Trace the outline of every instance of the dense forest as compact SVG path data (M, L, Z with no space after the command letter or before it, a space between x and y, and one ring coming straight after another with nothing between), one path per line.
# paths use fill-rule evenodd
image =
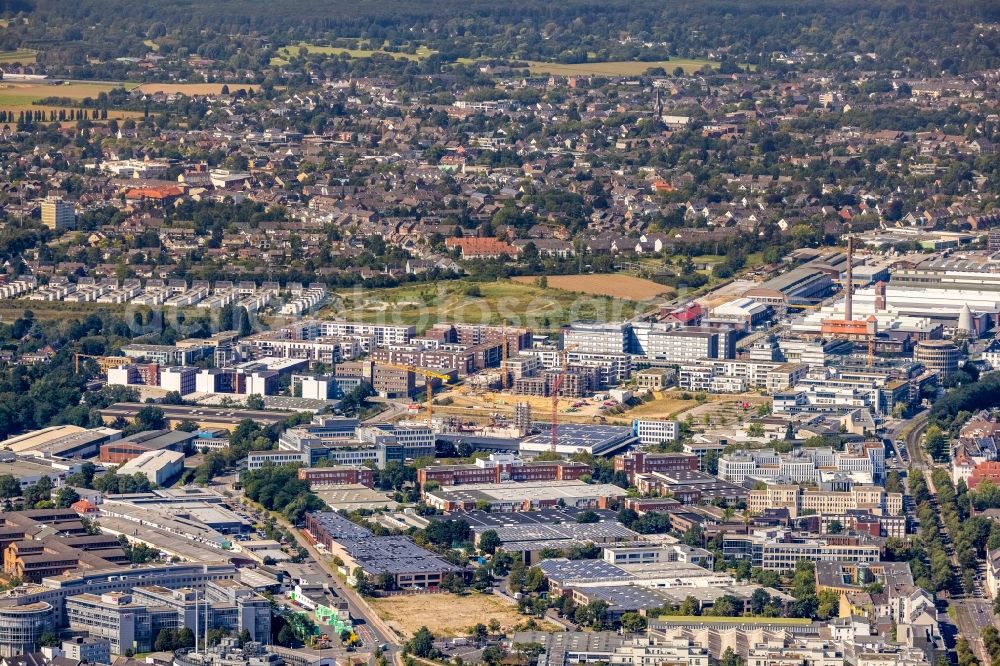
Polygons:
M642 60L727 54L738 62L758 62L762 54L799 50L825 56L827 65L855 67L854 54L874 54L873 67L923 73L958 72L1000 66L999 32L989 24L1000 20L1000 4L987 0L863 2L859 0L766 0L751 2L724 0L634 0L495 3L484 0L438 0L431 2L372 0L362 3L339 0L274 0L263 12L259 3L246 0L222 0L212 3L176 0L149 3L132 0L82 0L71 4L57 0L6 0L0 8L7 15L23 14L28 20L0 32L0 49L33 48L42 51L44 63L53 66L81 66L90 59L110 60L147 53L146 40L155 40L162 54L195 55L216 59L234 58L234 64L251 67L268 63L276 48L305 40L322 43L341 38L375 40L391 50L410 50L422 45L437 51L435 62L452 62L459 57L556 60L562 61L638 59Z

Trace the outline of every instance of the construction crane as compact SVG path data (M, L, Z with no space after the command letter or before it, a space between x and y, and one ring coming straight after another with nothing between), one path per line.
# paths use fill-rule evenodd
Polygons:
M451 382L451 376L431 370L410 365L384 364L378 364L378 367L385 367L398 370L410 372L424 377L426 389L426 405L428 421L428 425L433 425L432 417L433 413L432 403L433 389L431 379L438 379L445 383Z
M107 356L91 355L79 353L74 353L74 359L75 373L80 374L80 359L94 359L97 363L102 373L106 373L109 369L122 367L132 362L132 359L122 356Z
M502 331L502 350L501 373L501 390L505 391L508 387L508 338L506 328L505 326Z
M559 391L565 379L565 374L568 369L569 361L569 352L578 347L577 343L566 347L559 353L560 367L561 372L557 377L551 388L551 432L550 453L556 453L558 436L558 403Z

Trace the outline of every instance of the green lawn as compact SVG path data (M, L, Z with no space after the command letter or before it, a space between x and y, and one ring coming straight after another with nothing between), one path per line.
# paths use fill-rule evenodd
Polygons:
M418 47L414 53L395 52L378 49L353 49L344 47L326 46L307 43L300 43L295 45L283 47L278 50L278 56L272 59L271 64L276 65L287 64L290 59L298 54L301 48L305 48L307 52L328 55L337 55L346 54L352 58L368 58L377 54L417 61L425 59L436 52L424 46Z
M595 319L605 321L620 321L648 308L648 304L600 296L591 296L505 280L481 283L464 280L457 280L384 289L363 289L339 292L333 302L320 312L320 317L415 325L420 332L439 322L454 322L523 325L537 330L554 328L579 319ZM472 296L477 288L480 296Z

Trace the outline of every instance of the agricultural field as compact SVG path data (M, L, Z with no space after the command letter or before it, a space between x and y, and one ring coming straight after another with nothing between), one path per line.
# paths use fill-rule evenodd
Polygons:
M546 74L560 76L639 76L651 68L663 68L668 74L673 72L677 67L681 67L686 73L692 73L707 65L714 68L719 66L718 62L701 59L683 59L679 58L665 61L627 61L593 62L569 64L553 63L537 61L527 61L531 75L539 75Z
M457 595L449 593L402 595L367 600L369 604L376 613L392 627L407 637L412 637L422 626L426 626L436 637L453 637L467 634L468 629L478 623L488 624L491 619L498 619L504 631L510 631L526 619L514 606L491 594L474 594ZM542 620L540 630L554 631L559 629Z
M49 111L71 110L79 107L75 105L40 105L35 102L48 98L65 98L71 100L80 101L88 97L96 99L101 92L107 92L117 87L128 86L132 84L79 83L57 84L42 82L9 82L0 82L0 111L17 114L22 111L42 111L48 119ZM108 111L108 119L122 119L139 117L143 114L138 112L113 110Z
M182 94L190 96L199 95L220 95L223 87L227 85L230 91L235 92L240 89L254 91L259 87L253 84L236 83L144 83L135 87L136 91L148 94L162 93L167 94Z
M417 61L425 59L435 52L425 46L418 47L414 53L407 53L387 51L379 49L353 49L344 47L328 46L304 43L294 45L283 47L277 51L279 55L272 59L271 66L278 66L287 64L292 57L298 55L300 49L304 48L310 53L329 55L339 55L346 54L352 58L368 58L377 54Z
M482 283L465 280L454 280L385 289L357 289L337 293L330 304L319 312L319 317L357 319L361 321L413 325L421 332L439 322L456 322L526 326L535 330L551 330L575 320L588 319L603 321L617 321L630 318L643 309L638 302L604 296L583 295L556 289L543 289L535 285L506 280Z
M556 275L546 277L548 287L573 292L627 299L635 301L647 300L674 293L672 288L649 280L625 274L582 274L578 275ZM526 284L534 284L537 278L530 276L514 277L515 281Z
M21 49L14 51L0 51L0 64L12 63L29 64L34 64L36 61L37 52L29 49Z
M88 97L96 99L101 92L108 92L118 87L127 86L127 84L81 83L58 84L39 82L32 82L24 83L7 81L0 83L0 109L6 110L26 108L38 109L42 107L32 106L33 102L50 97L68 98L75 100L82 100Z

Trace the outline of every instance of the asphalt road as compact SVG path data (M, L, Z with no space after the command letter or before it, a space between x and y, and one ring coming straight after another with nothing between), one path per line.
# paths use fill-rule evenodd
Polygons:
M990 662L981 638L982 629L994 622L991 602L985 596L978 571L978 579L972 594L957 593L945 598L938 595L939 601L952 609L951 617L958 635L965 638L983 664ZM932 473L935 465L924 452L922 438L928 424L929 411L923 411L907 421L895 425L886 431L886 436L891 438L896 448L902 448L895 444L900 438L904 442L905 454L899 450L900 455L908 457L910 473L924 474L929 492L932 496L931 503L936 513L940 513L936 489L933 484ZM944 521L939 521L942 539L955 571L962 572L954 550L952 540ZM949 635L948 616L941 613L942 634Z
M356 625L356 630L366 648L374 650L379 644L387 645L387 657L391 660L396 660L398 649L402 644L399 638L354 590L342 582L334 569L311 543L292 525L283 516L271 513L272 517L295 538L299 545L305 548L309 554L311 561L325 573L329 587L340 597L346 600L351 617L357 620L361 620L363 624ZM247 501L245 505L255 514L259 514L257 507Z

